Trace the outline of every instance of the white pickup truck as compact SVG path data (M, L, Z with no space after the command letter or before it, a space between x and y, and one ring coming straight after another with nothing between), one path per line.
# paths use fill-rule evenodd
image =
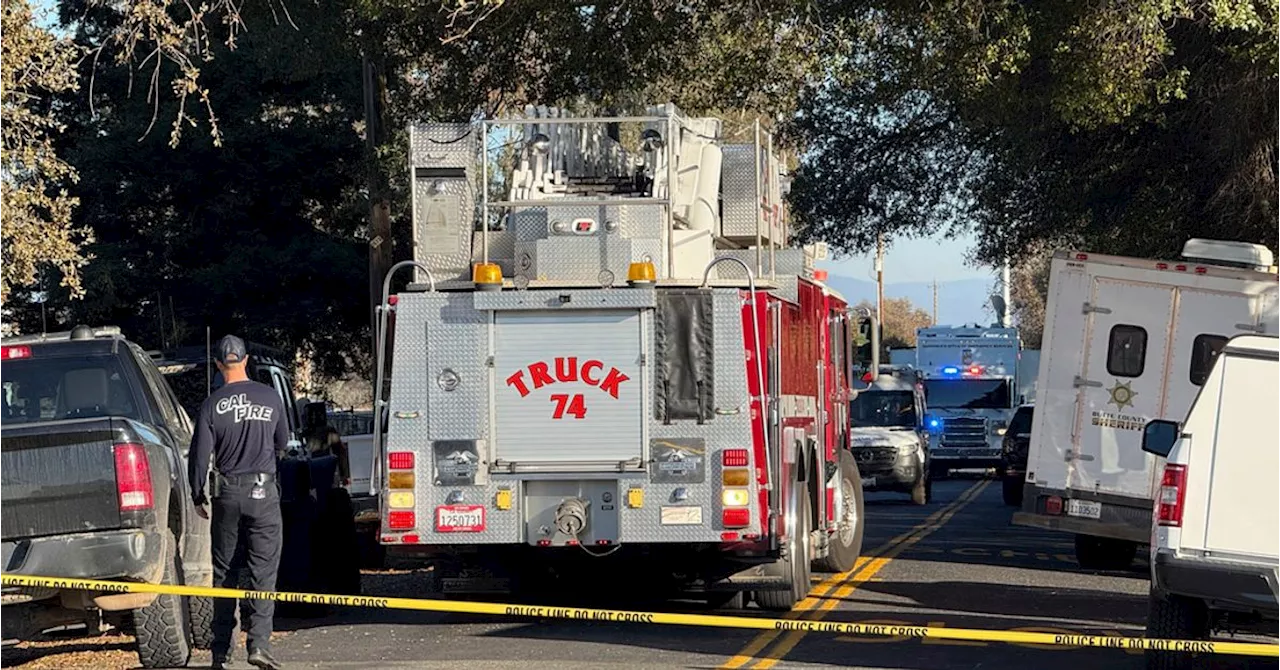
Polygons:
M1280 442L1275 413L1280 403L1280 341L1274 336L1241 335L1228 341L1213 365L1183 424L1159 419L1145 424L1142 450L1167 459L1154 505L1151 562L1151 586L1147 633L1152 638L1207 639L1212 630L1274 629L1277 618L1277 583L1280 579L1280 492L1275 483L1280 464ZM1150 652L1148 667L1162 670L1181 667L1191 661L1186 653Z

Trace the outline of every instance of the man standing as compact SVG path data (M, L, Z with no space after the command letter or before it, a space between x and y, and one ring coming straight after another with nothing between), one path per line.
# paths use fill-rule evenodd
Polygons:
M276 473L277 453L285 451L290 433L282 402L271 387L250 380L246 374L247 352L243 340L229 334L217 343L215 362L226 383L203 402L198 414L189 463L189 477L197 512L208 519L210 497L212 501L212 551L214 586L238 589L240 570L247 567L252 591L274 591L282 544L282 518ZM253 600L249 602L248 663L259 668L273 670L281 667L269 652L275 601ZM213 632L214 669L230 665L236 621L236 601L224 597L216 599Z

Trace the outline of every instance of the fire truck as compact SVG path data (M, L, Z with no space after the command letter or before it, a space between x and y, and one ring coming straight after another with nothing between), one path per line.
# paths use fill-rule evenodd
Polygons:
M783 166L770 135L756 124L751 142L726 142L719 119L690 117L668 103L647 108L645 116L575 117L559 110L532 106L522 115L460 123L419 123L409 127L415 259L396 264L385 279L375 388L386 435L378 434L374 477L380 500L380 542L392 553L432 555L445 591L474 592L545 583L548 576L579 577L607 564L613 585L624 563L658 572L644 588L670 587L726 605L751 596L763 608L785 611L808 593L811 570L848 571L862 550L863 503L859 472L847 449L853 331L871 332L871 319L856 315L813 267L824 246L788 247ZM412 268L413 278L393 295L394 272Z

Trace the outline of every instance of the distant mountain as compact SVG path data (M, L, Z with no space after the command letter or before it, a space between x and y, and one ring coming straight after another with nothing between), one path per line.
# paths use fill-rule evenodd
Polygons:
M995 315L990 305L990 297L999 287L994 279L976 278L938 283L938 322L942 325L959 325L969 323L989 324L995 320ZM933 308L933 286L931 282L900 282L885 284L885 298L907 298L917 307L931 313ZM876 297L876 282L840 275L830 274L826 283L844 296L851 305L866 300L874 304Z

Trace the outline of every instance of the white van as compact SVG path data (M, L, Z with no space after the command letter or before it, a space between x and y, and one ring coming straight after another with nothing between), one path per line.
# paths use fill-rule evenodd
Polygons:
M1160 419L1145 424L1142 450L1167 459L1153 511L1150 606L1147 628L1149 638L1206 639L1211 630L1249 628L1265 623L1272 631L1277 617L1277 583L1280 579L1280 490L1275 479L1280 468L1280 431L1277 427L1276 410L1280 405L1280 340L1273 336L1244 335L1231 338L1217 359L1181 427L1175 422ZM1149 656L1151 668L1173 668L1186 657L1166 653Z

